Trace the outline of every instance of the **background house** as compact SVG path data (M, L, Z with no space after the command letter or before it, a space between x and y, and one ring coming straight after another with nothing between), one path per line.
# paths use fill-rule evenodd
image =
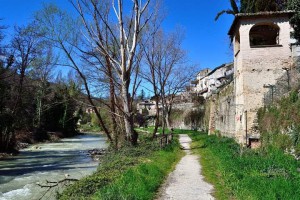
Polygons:
M208 69L201 70L198 74L196 80L191 82L191 83L195 85L193 88L193 92L197 94L199 96L204 96L202 97L206 98L210 97L213 94L218 92L218 89L225 85L232 80L233 70L233 63L228 63L230 64L224 64L212 70Z
M137 109L140 114L143 114L151 116L155 116L157 111L156 110L156 101L154 100L150 100L150 99L148 100L144 100L137 103ZM161 104L159 101L159 108L161 108Z

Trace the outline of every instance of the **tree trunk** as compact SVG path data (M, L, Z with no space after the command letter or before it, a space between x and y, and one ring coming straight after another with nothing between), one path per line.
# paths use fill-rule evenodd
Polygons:
M166 112L166 125L168 129L171 129L170 120L170 116L168 112Z
M25 67L22 66L22 67L20 71L20 77L18 89L18 93L16 99L14 108L12 112L14 113L12 114L17 114L19 110L22 106L22 100L23 90L23 86L25 75Z
M166 121L167 127L170 131L172 127L171 128L171 123L170 118L172 107L172 103L173 99L168 103L170 104L165 107L167 108L166 115Z
M132 145L136 145L137 143L138 135L136 131L134 129L133 116L132 111L130 105L129 88L129 84L128 76L124 75L122 76L126 79L123 79L122 88L123 105L124 115L125 130L126 134L126 139L131 141Z
M111 113L112 127L111 125L112 131L112 132L114 139L115 143L115 147L118 148L119 140L119 133L117 128L116 115L116 107L115 92L115 88L113 80L112 67L109 60L108 56L106 56L106 60L108 72L109 79L110 91L110 99Z
M37 128L41 128L41 119L42 115L41 117L42 113L42 95L38 95L37 100L37 125L36 123Z
M156 100L156 104L155 102L156 110L156 115L155 124L153 132L153 138L157 137L156 136L157 131L159 126L159 116L160 118L159 110L159 99L158 95L155 96Z
M165 135L166 121L166 110L164 102L164 99L162 102L162 108L163 112L162 117L162 135Z

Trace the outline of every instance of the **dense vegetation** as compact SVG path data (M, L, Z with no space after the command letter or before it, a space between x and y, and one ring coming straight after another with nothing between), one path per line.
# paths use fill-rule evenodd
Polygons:
M245 149L241 147L232 139L222 138L215 136L209 136L205 134L200 134L196 132L190 136L193 138L193 148L195 153L201 155L201 163L203 167L203 173L207 180L215 185L215 196L219 199L249 199L253 200L268 199L297 199L300 195L300 191L299 187L300 181L300 177L299 170L300 162L294 159L294 157L284 154L284 152L272 146L265 147L264 149L255 150Z
M294 90L277 102L269 106L260 109L258 113L258 117L259 127L262 137L262 142L263 146L272 145L284 151L292 152L297 158L300 154L300 101L298 91Z
M168 174L174 167L183 154L179 148L179 144L177 139L170 145L163 149L160 148L158 144L149 137L151 136L142 137L138 147L134 148L126 146L117 151L113 150L113 149L104 156L98 169L94 174L81 180L65 190L59 199L130 199L132 200L137 199L144 200L149 199L153 199L158 189Z
M60 75L55 78L53 77L54 59L52 50L44 40L39 36L35 34L31 25L27 27L15 27L15 34L10 43L5 45L0 42L0 152L14 151L16 147L16 141L29 143L49 139L48 131L55 132L57 131L66 136L72 136L75 132L77 117L74 113L77 111L77 104L74 98L79 95L79 90L75 76L70 75L67 80Z

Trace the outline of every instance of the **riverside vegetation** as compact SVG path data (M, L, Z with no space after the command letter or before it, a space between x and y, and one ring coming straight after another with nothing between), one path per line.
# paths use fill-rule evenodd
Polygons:
M163 183L164 179L174 168L176 164L184 154L180 149L178 139L176 136L171 144L163 149L160 148L158 143L154 141L149 137L141 134L139 145L134 148L126 146L117 151L112 149L102 158L98 170L94 174L79 181L65 190L59 197L59 199L118 199L145 200L154 198L159 187Z
M300 174L299 170L300 164L294 157L286 153L276 146L269 144L258 150L253 150L242 147L232 139L212 135L212 136L196 131L181 130L175 129L174 134L186 133L190 135L193 141L192 148L194 153L200 155L203 174L208 181L214 185L215 189L214 196L218 199L293 199L300 195L300 190L298 186L300 183ZM168 173L174 169L175 164L179 161L183 154L180 150L177 138L171 145L164 149L160 149L158 145L150 140L150 138L143 136L138 147L134 148L130 147L125 147L118 151L111 150L102 160L100 165L96 173L88 177L81 180L65 190L59 198L62 199L153 199L159 187ZM153 130L150 126L149 131Z

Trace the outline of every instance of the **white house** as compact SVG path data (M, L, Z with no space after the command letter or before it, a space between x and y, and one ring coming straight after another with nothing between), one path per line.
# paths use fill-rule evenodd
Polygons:
M230 64L224 64L218 67L213 70L209 70L207 69L200 71L197 76L197 79L198 80L191 82L195 84L194 91L196 93L199 95L204 96L202 97L207 98L210 96L214 93L218 91L219 88L226 84L230 80L233 73L233 63L228 63Z
M137 105L137 110L138 110L140 114L144 114L145 111L149 113L146 114L150 116L155 116L157 111L156 110L156 101L154 100L146 100L139 102ZM159 101L159 109L161 108L161 104Z

